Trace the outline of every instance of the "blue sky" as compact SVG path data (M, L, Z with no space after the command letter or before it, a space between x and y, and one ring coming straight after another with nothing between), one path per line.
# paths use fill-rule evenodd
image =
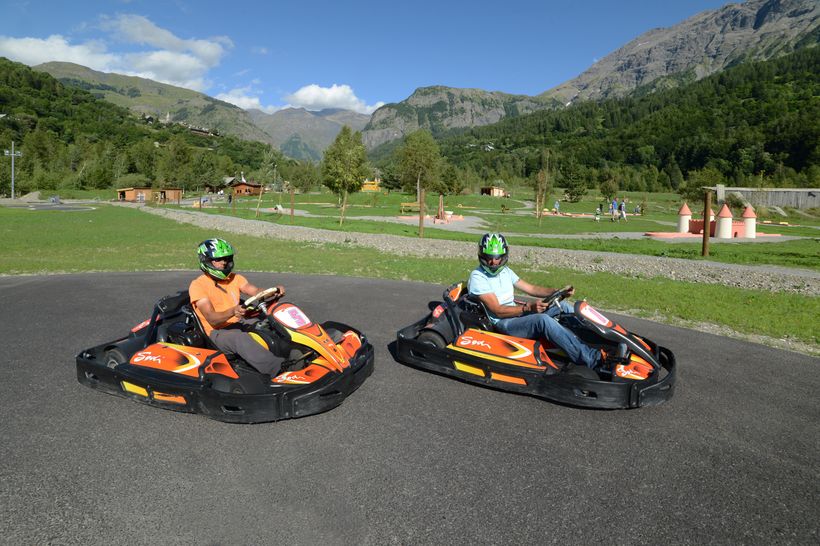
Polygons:
M270 112L288 106L310 108L341 107L369 113L382 104L404 100L418 87L433 85L473 88L536 95L580 74L595 62L649 29L671 26L700 12L727 4L720 0L697 0L662 2L657 0L505 1L418 0L396 3L385 1L315 1L110 0L40 1L4 0L0 4L0 56L31 65L53 60L74 62L100 71L136 75L197 90L245 108L260 108Z

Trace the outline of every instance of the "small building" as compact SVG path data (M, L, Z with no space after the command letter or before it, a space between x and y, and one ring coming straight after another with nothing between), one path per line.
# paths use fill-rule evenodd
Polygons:
M139 187L132 187L117 189L117 201L141 203L148 202L153 202L164 203L169 201L178 202L182 199L182 188L161 188Z
M381 179L377 177L373 180L365 180L361 189L362 192L377 192L381 191Z
M240 181L235 180L229 185L233 190L233 194L237 196L254 196L259 195L262 191L262 185L254 182Z
M489 195L493 197L502 197L509 198L511 194L503 188L496 186L489 186L480 188L480 195Z

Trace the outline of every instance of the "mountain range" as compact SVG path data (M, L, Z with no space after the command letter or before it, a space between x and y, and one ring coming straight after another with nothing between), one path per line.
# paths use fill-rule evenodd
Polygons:
M257 110L246 110L197 92L137 77L103 73L73 63L49 62L32 68L50 74L65 84L83 88L104 99L139 113L268 143L294 158L318 160L344 124L361 131L368 149L396 140L417 129L428 129L435 135L451 130L492 124L501 120L545 109L562 108L575 102L623 96L634 93L647 93L688 83L748 60L763 60L776 57L803 47L816 46L820 38L820 3L816 0L750 0L700 13L672 27L649 30L597 62L577 77L536 96L516 95L501 92L436 86L419 88L403 101L382 106L370 116L340 109L313 111L297 108L286 108L270 114Z
M597 62L578 77L534 97L508 95L475 89L457 89L440 86L418 89L405 101L386 105L375 111L363 133L364 142L371 149L420 128L427 129L436 134L444 130L484 125L539 109L567 106L572 102L622 96L635 92L650 92L656 88L666 88L697 80L746 60L764 60L776 57L801 47L817 45L820 35L820 3L816 0L750 0L741 4L729 4L719 9L702 12L672 27L650 30Z

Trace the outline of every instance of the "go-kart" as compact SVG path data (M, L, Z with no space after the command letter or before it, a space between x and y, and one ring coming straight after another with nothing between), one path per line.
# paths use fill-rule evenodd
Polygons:
M467 293L465 283L458 283L449 287L428 315L397 332L396 359L412 366L482 385L534 396L569 405L597 408L633 408L661 404L673 395L675 380L675 358L671 351L614 323L585 301L576 301L573 313L562 313L556 318L587 344L618 355L607 364L594 370L573 362L563 351L546 340L531 340L503 334L495 330L480 299ZM544 300L548 307L566 298L572 287L565 287Z
M313 322L295 305L278 301L278 289L270 288L242 302L259 319L248 334L281 359L281 372L274 377L258 372L237 355L224 353L215 347L205 332L190 302L187 290L159 299L151 317L133 328L128 336L84 350L76 357L78 382L93 388L165 409L202 414L217 420L238 423L257 423L310 415L333 409L361 385L373 371L374 349L361 332L345 324L329 321L319 324Z

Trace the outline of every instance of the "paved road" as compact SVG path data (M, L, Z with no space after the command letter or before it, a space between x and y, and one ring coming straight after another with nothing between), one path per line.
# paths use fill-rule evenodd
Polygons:
M0 370L0 460L0 544L192 544L319 544L513 543L517 544L818 543L819 359L624 317L622 323L673 349L680 363L679 389L670 404L628 412L580 410L482 388L408 368L393 361L387 348L398 328L418 318L428 302L440 296L441 286L351 278L248 275L260 286L284 281L290 298L318 320L334 319L351 323L367 333L377 348L375 373L357 392L332 412L297 420L257 425L228 425L194 415L162 411L87 389L76 382L73 357L83 348L119 336L148 315L155 298L187 285L191 272L0 277L0 296L4 313L0 333L6 358Z

